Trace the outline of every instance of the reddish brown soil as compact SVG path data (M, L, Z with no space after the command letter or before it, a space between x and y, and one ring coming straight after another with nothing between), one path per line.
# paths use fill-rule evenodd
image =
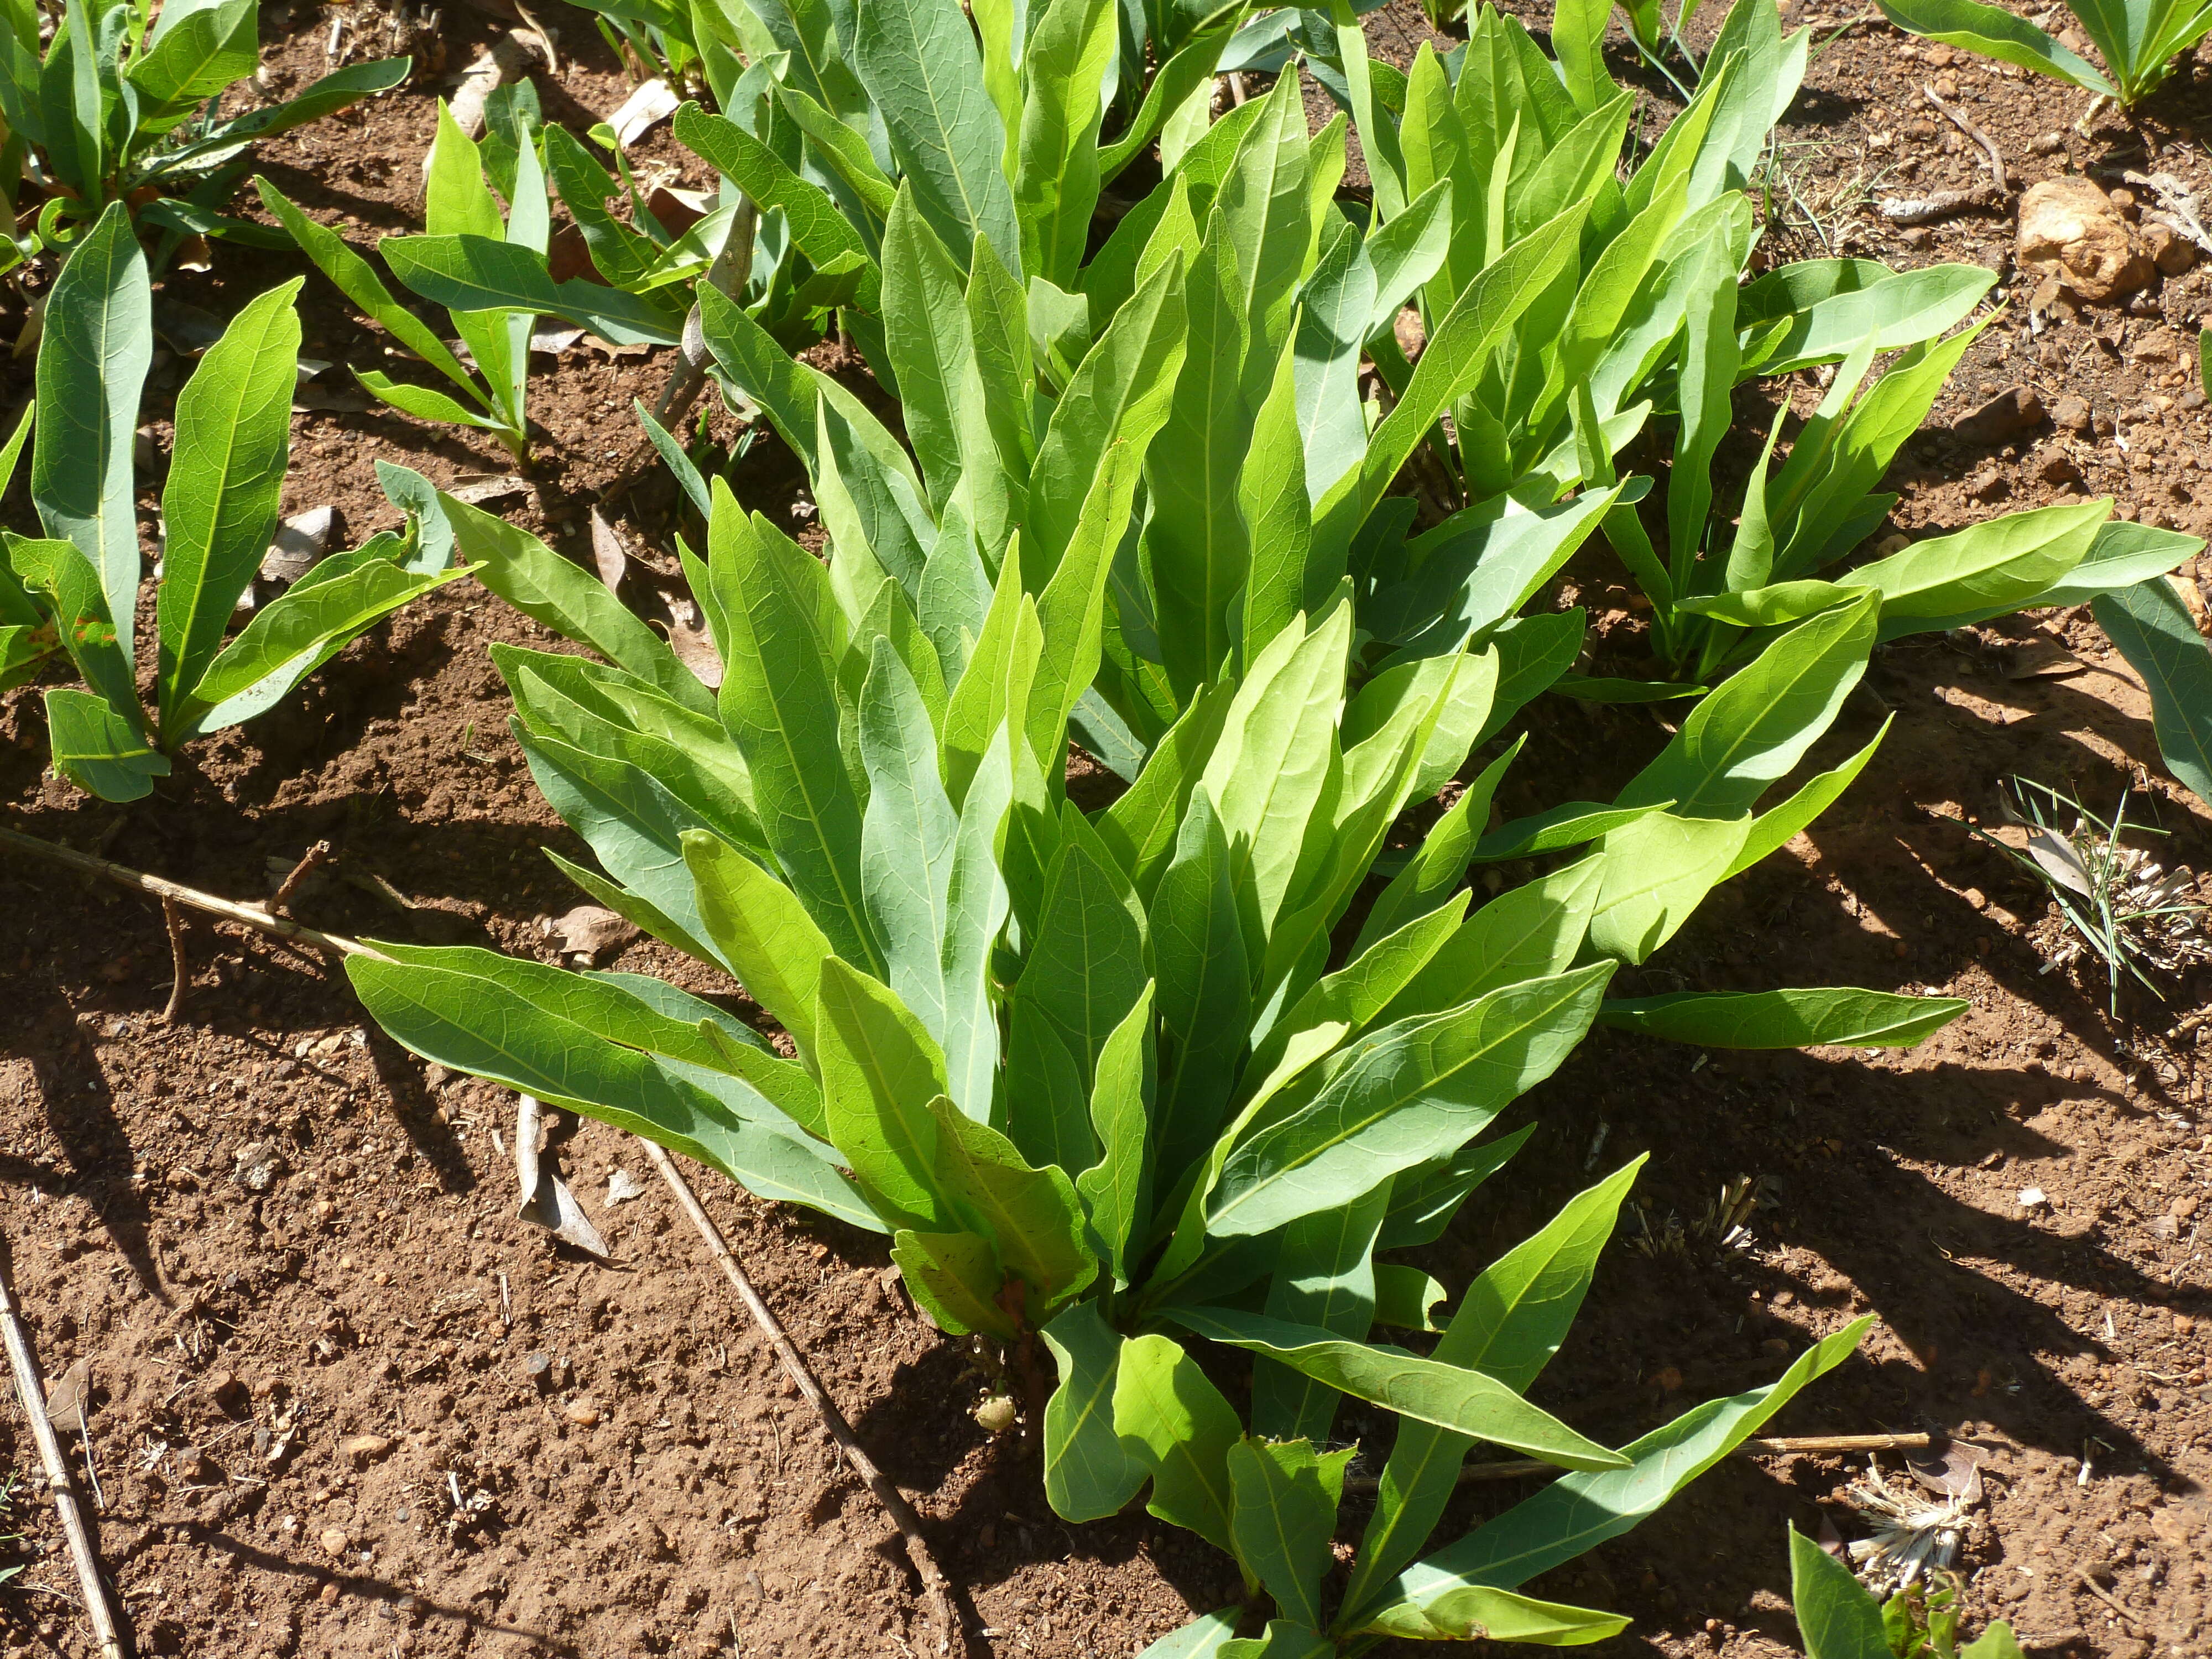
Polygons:
M928 1650L928 1624L890 1526L830 1449L630 1141L586 1124L560 1157L617 1257L598 1266L514 1218L511 1097L426 1069L380 1037L322 963L201 918L188 924L189 994L168 1024L169 950L158 908L10 855L0 872L0 1178L9 1275L48 1375L88 1362L100 1543L142 1651L217 1655L896 1653ZM1972 1012L1912 1054L1713 1055L1601 1034L1517 1111L1539 1133L1425 1262L1455 1287L1616 1159L1650 1152L1639 1201L1539 1400L1595 1436L1625 1440L1702 1397L1765 1380L1805 1340L1869 1310L1884 1322L1863 1352L1775 1424L1784 1434L1942 1428L1988 1449L1987 1492L1962 1555L1972 1622L2008 1616L2031 1650L2116 1656L2208 1650L2212 1411L2199 1202L2212 1170L2196 1026L2212 986L2203 975L2106 1016L2102 982L2039 971L2046 901L1957 822L1991 812L1999 777L2024 772L2108 810L2125 784L2146 789L2177 862L2212 860L2212 817L2161 778L2142 696L2084 616L2045 618L2082 665L2069 677L2014 678L2029 622L1886 650L1831 743L1838 754L1897 720L1870 770L1808 836L1727 890L1633 985L1645 990L1840 981L1971 997ZM576 901L537 848L583 855L523 774L486 644L548 637L478 590L449 588L347 651L284 709L206 744L146 803L115 810L43 777L44 720L33 690L0 703L0 789L8 825L236 896L260 896L311 842L331 841L337 861L298 896L302 918L334 931L553 954L538 921ZM866 1441L922 1511L981 1652L1122 1655L1235 1593L1226 1559L1138 1514L1077 1528L1052 1518L1019 1436L993 1440L968 1415L996 1379L914 1314L878 1242L708 1182L706 1200ZM2205 420L2179 346L2211 289L2201 272L2152 291L2148 309L1993 325L1899 466L1899 526L1917 532L2057 496L2043 463L2063 447L2089 488L2194 528ZM1785 1607L1784 1524L1865 1530L1840 1503L1847 1460L1804 1457L1729 1463L1646 1526L1531 1587L1635 1615L1613 1651L1747 1655L1798 1646ZM1967 216L1905 242L1851 194L1902 149L1923 159L1912 191L1969 182L1974 157L1927 120L1894 33L1863 22L1818 59L1784 144L1828 240L1898 261L2007 258L2008 222ZM663 363L576 350L532 381L543 479L509 514L584 556L586 510L632 441L628 398L658 387ZM260 165L311 210L367 234L409 228L432 108L417 91L265 146ZM373 477L380 454L447 479L507 468L496 448L375 409L301 415L286 511L336 504L349 544L395 520ZM1544 702L1506 811L1602 793L1665 736L1650 713ZM0 1650L82 1654L86 1632L43 1492L27 1477L0 1545ZM2026 181L2062 165L2028 140L2069 126L2077 96L1959 62L1959 99ZM2034 430L1994 451L1964 443L1949 422L2010 383L2082 397L2132 444ZM540 76L550 116L611 111L625 88L579 14L563 13L564 75ZM381 342L314 278L305 299L310 354L373 367ZM221 249L216 273L168 287L221 315L294 264ZM1595 556L1569 573L1622 665L1640 649L1627 592ZM268 37L280 86L318 72L334 9L301 7ZM1765 1179L1748 1249L1722 1251L1697 1228L1724 1182ZM767 442L734 475L747 504L787 514L798 477ZM606 959L743 1005L728 985L647 941ZM2190 69L2153 103L2146 130L2179 141L2203 94ZM1402 62L1425 30L1403 0L1371 23L1377 50ZM627 507L641 544L662 538L670 493L650 484ZM2078 165L2124 165L2124 131L2065 140ZM239 1181L240 1152L274 1142L283 1170L262 1193ZM0 1471L37 1466L14 1410L0 1413ZM1446 1522L1450 1534L1519 1494L1475 1487ZM473 52L483 20L453 11L452 64ZM2212 169L2178 141L2160 163L2203 186ZM1637 1249L1674 1216L1689 1228L1684 1249ZM158 448L177 366L147 399ZM609 1206L615 1168L647 1190ZM1821 251L1801 224L1778 258ZM641 155L681 165L665 131Z

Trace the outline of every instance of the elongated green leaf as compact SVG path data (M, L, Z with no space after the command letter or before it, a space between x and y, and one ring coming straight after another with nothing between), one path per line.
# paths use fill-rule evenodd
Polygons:
M10 610L18 626L50 627L54 642L65 652L89 688L140 738L145 732L132 664L118 641L102 586L100 573L76 544L66 540L24 538L5 531L6 563L29 591L43 594L48 616L43 617L22 589L13 590L20 605Z
M1160 1519L1196 1533L1224 1551L1234 1551L1231 1519L1233 1500L1227 1465L1228 1450L1242 1438L1235 1412L1193 1359L1169 1337L1148 1334L1124 1342L1113 1391L1113 1426L1127 1453L1142 1460L1153 1480L1147 1510Z
M1833 1369L1853 1352L1874 1319L1869 1315L1813 1346L1773 1383L1728 1399L1709 1401L1623 1449L1630 1466L1616 1471L1569 1474L1400 1575L1377 1600L1420 1601L1437 1590L1469 1583L1510 1589L1634 1527L1759 1429L1811 1381Z
M1299 1218L1285 1228L1264 1310L1269 1317L1358 1342L1365 1341L1373 1323L1376 1297L1373 1248L1389 1200L1387 1183L1340 1207ZM1327 1442L1334 1425L1340 1396L1328 1383L1267 1357L1255 1358L1252 1418L1255 1431L1268 1438ZM1318 1623L1317 1610L1305 1611L1278 1591L1279 1603L1309 1624Z
M1436 1360L1483 1372L1523 1394L1559 1348L1589 1286L1600 1253L1613 1231L1621 1205L1644 1161L1640 1158L1570 1200L1545 1228L1492 1264L1473 1283L1434 1352ZM1376 1587L1385 1584L1417 1555L1449 1501L1472 1439L1433 1425L1407 1424L1402 1429L1381 1478L1377 1503L1344 1598L1349 1622L1358 1623Z
M483 584L519 610L565 637L588 647L688 708L712 714L715 700L660 637L623 605L600 580L516 526L441 492L436 498L452 528L457 553Z
M264 204L314 264L352 302L418 357L432 364L485 410L490 407L478 383L435 332L395 300L371 266L334 232L310 218L264 179L258 176L254 181Z
M1497 990L1449 1014L1403 1022L1376 1035L1370 1048L1337 1073L1310 1104L1257 1133L1231 1154L1207 1206L1206 1228L1216 1236L1261 1232L1358 1196L1400 1170L1455 1152L1490 1121L1506 1103L1555 1069L1580 1039L1595 1012L1613 963L1599 963L1580 969Z
M990 1239L969 1232L927 1234L900 1228L891 1254L917 1304L939 1328L950 1334L987 1334L1006 1340L1020 1335L1019 1327L999 1301L1006 1274Z
M1972 0L1877 0L1888 21L1902 29L2067 81L2096 94L2118 97L2114 86L2091 64L2037 27L1998 6Z
M77 242L48 295L38 349L36 380L38 416L33 434L31 496L48 535L73 542L98 572L119 650L130 660L142 562L133 500L133 449L141 390L153 351L149 274L125 204L117 201Z
M883 236L882 260L885 280L882 303L886 345L895 370L907 434L919 460L933 507L941 514L963 471L957 424L959 388L974 356L960 272L943 243L920 216L910 185L902 189L891 207Z
M1044 1480L1048 1503L1063 1519L1078 1522L1103 1519L1120 1510L1141 1486L1149 1472L1146 1462L1125 1447L1114 1423L1114 1401L1124 1338L1107 1326L1094 1301L1085 1300L1067 1308L1039 1332L1058 1364L1060 1382L1044 1410Z
M1469 1194L1513 1156L1534 1132L1534 1124L1495 1140L1465 1149L1451 1158L1418 1165L1393 1179L1389 1208L1376 1241L1377 1249L1398 1249L1436 1242Z
M1850 582L1873 588L1882 595L1879 637L1883 641L2007 613L2034 601L2082 562L2109 512L2109 497L2090 501L2004 515L1947 537L1921 542L1895 555L1852 569Z
M925 1030L882 984L831 956L820 963L814 1055L823 1084L826 1121L830 1138L878 1209L899 1224L933 1233L952 1231L959 1224L940 1187L938 1121L930 1103L945 1091L943 1057Z
M2124 520L2109 520L2098 532L2088 555L2058 582L2033 600L2033 607L2063 606L2088 602L2100 593L2118 590L2167 574L2204 549L2203 538Z
M394 1038L425 1058L501 1082L546 1101L632 1131L720 1170L763 1197L807 1204L871 1231L882 1226L825 1154L829 1149L769 1121L747 1121L718 1097L651 1058L544 1007L498 978L483 975L467 954L416 950L404 961L359 955L347 958L349 977L364 1005Z
M690 830L681 836L682 857L695 889L702 928L718 956L737 975L747 994L786 1028L810 1062L813 1060L817 999L822 964L832 953L831 945L788 889L731 844L703 830Z
M874 640L872 659L860 707L860 747L871 787L862 821L860 872L867 919L888 969L890 988L941 1044L948 1022L942 947L950 923L950 887L958 820L938 777L936 733L913 679L886 639Z
M313 580L303 580L255 614L246 628L216 654L176 704L164 736L173 743L234 725L267 710L354 638L412 600L466 574L459 569L423 573L409 570L370 546L323 562L337 568Z
M1804 262L1780 267L1745 287L1740 299L1743 319L1759 343L1741 368L1765 374L1787 374L1814 363L1840 360L1870 335L1879 351L1895 350L1938 337L1966 318L1996 280L1995 273L1974 265L1940 264L1894 273L1878 262L1842 259ZM1770 327L1776 337L1762 337Z
M1161 1167L1180 1172L1202 1154L1222 1127L1236 1071L1249 1035L1250 978L1232 880L1228 844L1203 786L1194 790L1175 848L1150 909L1161 1020L1167 1047L1156 1124Z
M1278 1441L1245 1437L1228 1450L1226 1460L1232 1492L1231 1529L1239 1560L1261 1580L1286 1618L1312 1631L1322 1625L1321 1581L1333 1563L1330 1550L1346 1467L1358 1449L1354 1446L1318 1455L1307 1439Z
M1486 1586L1461 1585L1434 1589L1420 1601L1398 1601L1374 1608L1356 1628L1356 1632L1430 1641L1483 1640L1547 1646L1583 1645L1607 1639L1624 1631L1631 1621L1627 1616L1545 1601Z
M1777 1048L1832 1044L1910 1048L1957 1017L1971 1005L1955 998L1908 996L1845 988L1817 988L1742 994L1683 994L1608 1002L1601 1006L1597 1023L1675 1041L1723 1048Z
M1878 622L1878 601L1869 593L1796 625L1770 643L1755 661L1699 703L1667 748L1623 789L1618 804L1634 806L1672 799L1676 816L1720 818L1751 809L1768 786L1787 773L1832 720L1844 699L1863 674Z
M1070 1099L1010 1090L1007 1125L1014 1140L1032 1160L1083 1170L1095 1160L1089 1097L1098 1060L1109 1036L1138 1003L1148 980L1142 916L1124 878L1086 822L1071 810L1063 819L1063 839L1048 878L1043 906L1026 963L1013 994L1008 1038L1018 1048L1032 1027L1048 1032L1073 1062L1076 1093Z
M289 451L290 391L296 378L300 325L295 305L301 281L298 278L251 301L202 360L178 398L170 473L162 499L166 538L162 584L157 598L158 696L165 731L171 728L180 702L219 647L225 624L266 552L275 525Z
M478 233L382 238L378 247L397 278L417 294L456 313L501 312L551 314L590 330L617 344L678 344L684 315L651 295L635 295L579 277L556 282L542 251Z
M724 722L744 754L754 784L756 810L786 879L842 957L871 972L883 961L869 931L861 868L862 813L854 781L839 762L839 716L830 642L820 637L816 598L801 586L796 562L813 562L762 523L744 518L719 477L714 483L716 509L710 524L710 569L726 627L727 665L718 699Z
M1565 1468L1595 1471L1626 1468L1631 1460L1577 1433L1490 1376L1396 1350L1347 1341L1313 1328L1226 1309L1173 1307L1161 1312L1194 1333L1283 1361L1348 1394L1410 1418L1511 1448Z
M921 214L957 258L965 258L978 234L987 239L1009 271L1022 271L1022 242L1012 195L1000 162L1006 146L1005 126L989 96L972 28L956 0L885 0L860 9L852 45L853 65L884 121L892 155L914 189Z
M2095 599L2095 618L2128 662L2141 676L2151 701L2154 727L2162 757L2174 776L2204 799L2212 800L2212 655L2169 579L2159 578Z
M1092 1087L1090 1114L1101 1150L1100 1161L1077 1178L1076 1188L1084 1200L1093 1234L1105 1245L1107 1259L1118 1280L1126 1285L1131 1278L1133 1249L1141 1247L1150 1224L1152 1157L1150 1133L1157 1088L1157 1060L1153 1040L1155 988L1150 983L1101 1049Z
M131 64L125 77L140 98L138 131L149 135L166 132L195 108L258 68L257 0L228 0L222 6L180 9L177 22L172 27L167 7L148 37L146 48Z
M1106 0L1052 0L1032 28L1022 63L1028 89L1021 113L1012 185L1024 271L1062 285L1072 281L1082 258L1099 187L1100 83L1116 42L1117 9Z

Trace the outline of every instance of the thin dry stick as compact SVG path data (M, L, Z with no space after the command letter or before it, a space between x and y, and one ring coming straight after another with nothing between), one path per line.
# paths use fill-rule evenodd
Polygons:
M684 1176L664 1148L641 1138L640 1141L776 1353L787 1374L817 1411L843 1455L901 1531L908 1556L923 1582L925 1596L939 1628L939 1653L951 1653L961 1629L947 1593L947 1581L921 1534L920 1519L903 1496L860 1447L848 1423L819 1384L805 1360L761 1297Z
M155 896L233 921L285 940L342 956L365 955L384 959L380 953L356 940L323 932L216 896L7 829L0 828L0 847L9 847Z
M2011 187L2007 169L2001 153L1991 137L1956 107L1948 103L1929 86L1923 85L1923 94L1930 104L1942 112L1981 148L1989 160L1997 191L2010 195Z
M1744 1458L1762 1455L1924 1449L1932 1443L1927 1433L1874 1433L1870 1434L1753 1438L1744 1441L1733 1454ZM1460 1485L1482 1483L1560 1473L1558 1466L1534 1459L1479 1462L1462 1467L1458 1477ZM1348 1491L1374 1490L1379 1483L1374 1477L1352 1477L1346 1480Z
M330 857L332 848L327 839L313 843L285 877L270 902L269 908L273 914L288 915L291 900L307 878Z
M163 897L162 906L173 961L173 981L170 994L162 1015L164 1022L173 1023L179 1018L189 986L190 967L185 947L183 915L181 908L173 898Z
M125 1649L108 1601L99 1567L59 1441L45 1406L44 1389L35 1358L21 1326L4 1271L0 1271L0 1316L18 1397L28 1420L45 1468L53 1502L70 1549L98 1649L106 1659L124 1659Z
M2125 1624L2139 1631L2146 1629L2141 1618L2097 1583L2086 1568L2077 1565L2073 1568L2076 1578L2098 1599L2115 1612Z

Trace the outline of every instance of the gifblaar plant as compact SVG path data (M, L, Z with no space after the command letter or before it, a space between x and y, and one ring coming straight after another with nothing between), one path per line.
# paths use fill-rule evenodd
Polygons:
M1065 724L1103 650L1110 567L1140 471L1126 430L1088 473L1067 545L1036 579L1017 534L994 580L967 532L942 532L918 565L900 565L911 528L825 498L835 551L825 568L714 484L707 559L688 557L725 665L717 696L585 573L499 520L441 497L459 545L493 590L607 660L501 648L532 774L607 871L571 871L598 899L740 981L796 1040L788 1060L717 1008L650 979L570 972L477 951L390 946L349 968L374 1017L417 1053L659 1139L771 1195L888 1233L914 1296L943 1329L1012 1342L1042 1333L1060 1370L1045 1423L1048 1493L1073 1518L1111 1512L1150 1480L1155 1511L1229 1547L1315 1641L1470 1630L1509 1611L1531 1632L1606 1634L1607 1618L1522 1601L1481 1563L1522 1526L1530 1571L1577 1553L1592 1503L1625 1528L1855 1343L1856 1328L1823 1345L1771 1394L1713 1404L1647 1443L1613 1453L1526 1403L1529 1332L1516 1323L1486 1370L1479 1313L1441 1358L1372 1346L1374 1322L1425 1323L1430 1287L1372 1254L1429 1237L1517 1143L1475 1144L1508 1103L1563 1060L1595 1020L1719 1042L1914 1042L1959 1005L1854 991L1606 1002L1616 961L1655 949L1729 865L1708 842L1793 834L1796 809L1700 828L1665 805L1712 810L1757 795L1820 732L1856 673L1844 645L1785 634L1772 648L1798 696L1741 676L1653 765L1651 803L1614 814L1698 847L1702 864L1682 869L1666 836L1579 860L1469 911L1463 878L1504 763L1487 768L1384 890L1349 949L1332 948L1337 926L1401 809L1458 769L1490 713L1498 659L1455 649L1350 688L1351 607L1340 592L1317 619L1297 612L1246 665L1200 693L1114 805L1085 815L1064 799ZM1357 1601L1317 1629L1305 1553L1287 1567L1261 1553L1266 1504L1294 1504L1301 1534L1342 1461L1238 1437L1170 1329L1257 1354L1254 1425L1267 1441L1324 1440L1341 1393L1394 1410L1435 1441L1406 1465ZM1504 1534L1417 1560L1464 1453L1480 1439L1627 1485L1565 1488ZM1632 1170L1577 1202L1530 1260L1601 1243Z
M42 52L40 13L33 0L10 0L0 8L0 112L7 125L0 152L0 191L11 222L36 204L33 229L0 239L0 270L49 246L64 250L115 202L126 203L137 224L162 232L154 264L161 267L184 237L204 234L283 246L282 235L224 213L244 172L243 153L256 141L290 130L400 84L410 69L404 58L348 66L319 80L295 98L222 119L215 111L224 93L258 68L258 0L175 0L159 9L129 0L94 7L88 0L64 0Z
M144 796L180 744L263 713L350 640L405 603L458 574L417 538L380 534L358 550L322 559L226 642L225 626L270 544L289 454L290 395L297 371L296 281L251 301L201 360L177 399L174 449L162 500L166 538L152 640L157 716L149 725L139 696L134 632L142 568L133 498L132 451L141 386L153 347L148 269L123 204L114 203L77 246L49 296L37 366L30 493L47 536L5 535L0 572L0 673L20 684L53 655L66 653L85 686L48 689L45 698L57 770L88 792L117 802ZM23 438L20 429L4 459L9 471Z
M1917 1583L1899 1589L1881 1602L1855 1577L1848 1565L1793 1528L1790 1532L1792 1607L1803 1639L1806 1659L2020 1659L2021 1650L2008 1623L1994 1620L1979 1638L1961 1646L1959 1641L1959 1580L1952 1574L1940 1586Z

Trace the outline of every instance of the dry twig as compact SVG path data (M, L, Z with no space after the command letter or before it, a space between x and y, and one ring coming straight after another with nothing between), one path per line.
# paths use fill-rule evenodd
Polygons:
M173 985L162 1017L165 1023L173 1023L178 1018L188 990L190 967L185 947L183 913L174 899L165 896L162 901L164 916L173 960Z
M95 1643L104 1659L124 1659L125 1648L106 1593L100 1569L63 1450L46 1406L43 1385L3 1270L0 1268L0 1316L18 1396L40 1452L56 1510L76 1571Z
M1961 111L1946 101L1929 87L1923 85L1923 91L1928 100L1980 147L1989 161L1996 189L2001 194L2010 195L2011 188L2007 170L2001 153L1992 138L1982 129L1968 119Z
M2140 1631L2145 1628L2140 1618L2097 1582L2085 1567L2076 1565L2073 1571L2077 1580L2098 1599L2110 1608L2130 1628Z
M257 908L13 830L0 828L0 847L7 847L100 877L161 899L212 914L298 945L303 945L336 955L367 955L381 958L381 954L356 940L314 929Z
M269 908L272 913L289 915L290 901L309 876L330 857L332 848L328 840L321 840L313 844L284 878L270 902Z
M924 1594L939 1628L939 1654L964 1650L964 1639L947 1591L947 1581L922 1535L919 1517L897 1488L860 1447L848 1421L823 1390L805 1359L758 1292L669 1154L661 1147L641 1138L641 1143L775 1351L787 1376L816 1410L844 1456L898 1528L911 1562L922 1580Z

